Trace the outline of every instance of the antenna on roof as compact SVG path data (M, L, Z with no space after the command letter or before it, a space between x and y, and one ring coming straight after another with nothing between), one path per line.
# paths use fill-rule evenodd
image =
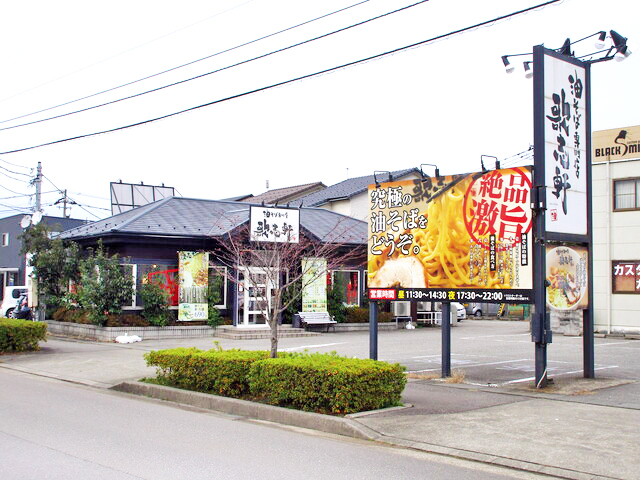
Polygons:
M435 167L435 177L439 177L440 175L439 169L438 169L437 165L433 164L425 163L421 163L420 166L421 175L424 177L425 175L422 169L423 164L424 165L431 166Z
M488 170L485 166L484 162L484 158L491 158L495 160L495 167L496 169L500 169L500 162L499 162L497 157L488 155L481 155L481 163L482 171L485 172Z
M389 179L390 182L392 180L392 176L390 171L374 171L374 181L377 189L378 188L380 187L380 182L378 181L377 174L384 173L388 173Z

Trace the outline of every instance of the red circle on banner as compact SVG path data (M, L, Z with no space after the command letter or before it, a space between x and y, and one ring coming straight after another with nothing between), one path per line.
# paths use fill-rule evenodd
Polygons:
M488 250L489 246L488 240L490 235L495 235L498 251L507 248L503 243L507 240L511 240L511 246L522 242L522 234L528 233L532 228L531 195L532 184L529 170L522 168L495 170L485 173L470 184L464 196L463 211L465 226L471 238L476 244Z

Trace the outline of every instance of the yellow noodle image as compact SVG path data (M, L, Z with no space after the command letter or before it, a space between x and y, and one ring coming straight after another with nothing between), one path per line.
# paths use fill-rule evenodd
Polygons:
M475 254L472 263L470 257L471 245L475 244L465 226L463 207L465 194L473 179L470 175L456 185L434 199L426 205L426 211L420 212L429 220L425 229L416 228L408 231L413 235L413 243L421 248L416 257L423 266L427 286L433 288L508 288L510 283L509 255L496 251L496 264L501 257L503 264L502 271L490 271L487 250L476 246L474 250ZM397 258L401 255L397 249L389 258L388 250L381 255L369 255L370 285L376 285L375 274L387 260ZM488 243L489 234L478 238L479 241ZM468 199L467 210L471 208L471 199Z

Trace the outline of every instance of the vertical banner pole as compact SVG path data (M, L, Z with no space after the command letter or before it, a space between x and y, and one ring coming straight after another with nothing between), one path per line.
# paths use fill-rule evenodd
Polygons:
M535 215L533 256L534 262L533 281L535 308L535 312L532 318L532 339L535 343L535 382L536 388L544 388L547 383L547 331L548 317L546 309L546 269L545 228L546 198L545 175L545 127L544 102L545 98L544 83L544 55L542 46L534 46L533 51L534 75L533 79L534 119L534 179L533 198Z
M451 377L451 304L447 302L442 304L441 333L442 349L441 347L442 353L441 351L442 378Z
M586 114L585 120L587 136L586 161L587 187L587 209L588 263L587 284L588 306L583 312L583 374L585 378L595 378L594 332L594 310L593 257L594 251L593 247L592 198L592 157L591 134L591 102L590 63L585 63L585 70Z
M369 301L369 321L370 343L370 359L377 360L378 358L378 306L376 301Z

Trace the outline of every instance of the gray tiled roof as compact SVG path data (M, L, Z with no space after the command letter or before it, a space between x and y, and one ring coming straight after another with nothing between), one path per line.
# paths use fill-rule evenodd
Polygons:
M225 234L249 220L249 208L251 203L170 197L102 220L69 230L61 234L60 238L73 239L95 238L111 234L193 237L217 237ZM349 217L321 209L313 208L302 208L300 215L301 227L323 241L354 244L362 244L367 242L367 223Z
M319 206L333 200L343 199L347 199L367 190L369 185L375 183L374 175L366 175L368 176L357 177L348 179L319 191L305 196L291 203L293 205L299 206L301 204L304 206ZM398 179L414 172L419 174L420 170L416 168L407 169L390 172L393 179ZM377 175L378 181L384 182L389 181L389 175L386 171Z
M299 198L311 192L322 189L327 187L321 182L314 182L307 184L280 188L267 191L255 196L247 197L243 199L237 199L240 201L257 204L263 202L267 204L281 203L285 203L290 200Z

